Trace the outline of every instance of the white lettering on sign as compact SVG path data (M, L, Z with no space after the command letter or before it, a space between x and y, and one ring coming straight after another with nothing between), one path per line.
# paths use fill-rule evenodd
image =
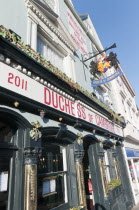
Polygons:
M77 21L74 17L70 12L68 9L67 14L68 14L69 30L72 38L79 48L79 49L82 53L83 54L87 54L87 47L85 39L85 33L82 29Z
M0 86L7 89L19 94L36 101L54 109L58 110L74 117L79 118L85 121L92 123L92 124L105 129L113 133L115 133L121 136L123 135L122 133L122 129L94 110L95 111L92 111L86 108L80 104L76 102L74 102L55 92L41 84L24 74L9 66L5 64L0 62Z

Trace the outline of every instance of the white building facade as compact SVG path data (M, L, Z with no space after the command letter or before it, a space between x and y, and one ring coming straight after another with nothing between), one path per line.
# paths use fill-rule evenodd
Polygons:
M115 109L115 111L120 114L119 115L124 117L126 125L124 129L124 140L125 138L124 147L125 158L127 161L127 165L129 176L132 186L132 188L134 195L135 202L138 203L139 201L139 112L136 104L135 97L135 92L124 72L123 71L123 76L118 78L114 80L111 84L113 91L112 98Z

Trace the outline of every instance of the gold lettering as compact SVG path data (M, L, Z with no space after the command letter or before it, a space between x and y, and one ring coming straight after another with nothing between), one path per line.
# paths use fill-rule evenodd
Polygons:
M35 201L35 194L36 180L35 173L31 167L30 180L31 181L30 184L31 189L30 192L30 199L33 201Z

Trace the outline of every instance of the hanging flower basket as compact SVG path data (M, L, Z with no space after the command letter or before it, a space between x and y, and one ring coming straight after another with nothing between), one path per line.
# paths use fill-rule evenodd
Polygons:
M110 190L112 190L117 187L121 185L121 181L118 179L114 179L110 181L107 185L108 192Z
M40 130L39 132L39 128L42 127L38 121L35 121L31 123L34 127L30 132L30 137L36 141L40 138L41 138L42 134Z

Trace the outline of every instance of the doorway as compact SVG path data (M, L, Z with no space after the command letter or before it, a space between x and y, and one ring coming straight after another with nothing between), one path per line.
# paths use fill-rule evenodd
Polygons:
M10 169L10 165L11 159L13 155L13 151L11 148L12 140L13 142L14 129L10 128L10 127L6 122L0 121L0 210L6 210L8 209L8 205L9 187Z

